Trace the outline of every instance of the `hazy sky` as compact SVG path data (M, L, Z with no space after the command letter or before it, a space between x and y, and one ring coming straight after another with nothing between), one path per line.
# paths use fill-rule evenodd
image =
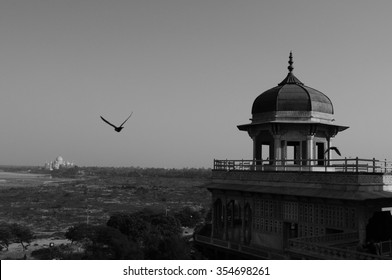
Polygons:
M351 127L334 138L334 145L338 146L344 156L385 159L392 159L392 92L391 88L392 56L392 1L330 0L326 1L234 0L0 0L0 165L40 165L55 159L58 155L81 166L129 166L178 168L185 167L211 167L213 159L251 159L253 143L247 134L238 130L235 125L249 123L253 100L262 92L277 85L287 74L287 63L290 50L294 53L294 73L304 84L324 92L334 103L336 123ZM133 115L119 134L99 119L100 114L119 125L132 111Z

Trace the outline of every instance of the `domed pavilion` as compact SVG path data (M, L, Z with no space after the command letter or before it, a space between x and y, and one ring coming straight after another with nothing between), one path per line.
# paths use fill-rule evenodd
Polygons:
M305 85L293 74L293 58L290 51L288 71L289 71L285 79L276 86L260 94L255 100L252 107L252 119L250 124L240 125L237 127L243 131L247 131L253 142L253 159L259 161L269 159L271 164L279 166L284 164L287 169L290 165L319 166L324 166L331 157L331 139L339 132L349 127L334 124L334 110L332 102L326 95L319 91Z
M212 182L207 187L211 194L211 221L194 234L195 243L209 258L226 259L250 258L255 259L392 259L392 166L390 162L371 159L347 158L342 156L332 159L331 152L340 154L339 150L331 144L331 139L349 127L335 124L333 104L330 99L321 92L305 85L293 74L293 58L290 52L288 74L278 85L260 94L253 102L251 123L238 126L239 130L248 132L253 141L253 159L215 159L212 171Z

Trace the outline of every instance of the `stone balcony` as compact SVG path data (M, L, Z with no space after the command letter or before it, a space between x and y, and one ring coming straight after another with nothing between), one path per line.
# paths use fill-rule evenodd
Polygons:
M354 191L392 191L392 171L390 162L381 162L374 160L347 159L343 160L338 160L324 161L319 165L302 164L307 162L301 161L301 164L288 164L294 161L278 161L274 162L268 161L236 160L214 160L214 166L212 174L213 183L217 183L266 186L294 187L335 190Z
M312 197L355 200L360 201L377 199L392 198L392 170L390 162L382 162L374 160L363 160L357 159L332 160L328 161L317 161L318 165L313 165L309 162L303 161L299 164L293 164L293 161L265 161L239 160L214 160L214 167L212 171L212 183L208 188L212 190L258 193L266 193L283 195L307 196Z

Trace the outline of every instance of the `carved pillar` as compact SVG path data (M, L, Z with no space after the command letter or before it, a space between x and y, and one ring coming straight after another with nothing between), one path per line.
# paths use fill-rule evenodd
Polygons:
M240 243L243 244L244 242L245 226L245 197L242 198L240 206L242 210L241 213L241 224L240 239Z
M331 155L331 149L330 151L331 144L331 140L328 136L327 139L327 148L326 148L328 152L327 153L327 159L328 165L332 164L330 162L331 158L332 160Z
M365 208L365 206L357 206L357 217L359 240L360 244L365 244L366 242L366 226L370 217Z
M210 219L212 219L211 224L211 238L213 238L214 237L215 225L217 223L215 210L216 204L216 199L213 199L213 204L211 208L211 214L212 218Z
M253 144L253 159L260 160L261 158L261 144L258 136L260 131L257 131L259 130L253 128L248 130L248 135L252 138Z
M281 155L282 165L285 165L286 164L285 160L287 159L287 142L286 140L282 140L281 143Z
M271 158L275 161L273 163L276 165L281 165L281 145L280 136L281 138L280 132L280 128L279 124L274 124L271 126L271 130L270 130L273 137L274 144L273 145L273 158Z
M307 135L307 159L309 160L313 160L314 158L314 135ZM314 162L310 161L308 161L308 165L314 165Z
M280 158L281 160L281 144L280 137L279 135L275 135L273 136L274 140L274 156L275 164L277 165L281 165Z
M227 223L227 199L226 195L225 195L222 207L224 223L223 234L223 240L227 240L227 234L228 230Z
M229 241L234 241L234 235L235 219L235 200L231 200L233 201L230 201L231 207L230 206L231 210L231 217L230 230Z

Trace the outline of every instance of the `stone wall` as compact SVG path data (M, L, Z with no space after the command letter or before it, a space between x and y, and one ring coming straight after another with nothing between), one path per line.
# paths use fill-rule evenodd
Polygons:
M225 183L233 182L231 183L250 184L257 184L257 182L301 183L329 185L349 185L356 186L356 189L363 187L367 188L370 187L374 190L385 190L392 185L392 175L369 173L358 173L336 172L270 172L262 171L264 172L250 171L220 171L214 170L212 177L214 182L220 182L225 181Z

